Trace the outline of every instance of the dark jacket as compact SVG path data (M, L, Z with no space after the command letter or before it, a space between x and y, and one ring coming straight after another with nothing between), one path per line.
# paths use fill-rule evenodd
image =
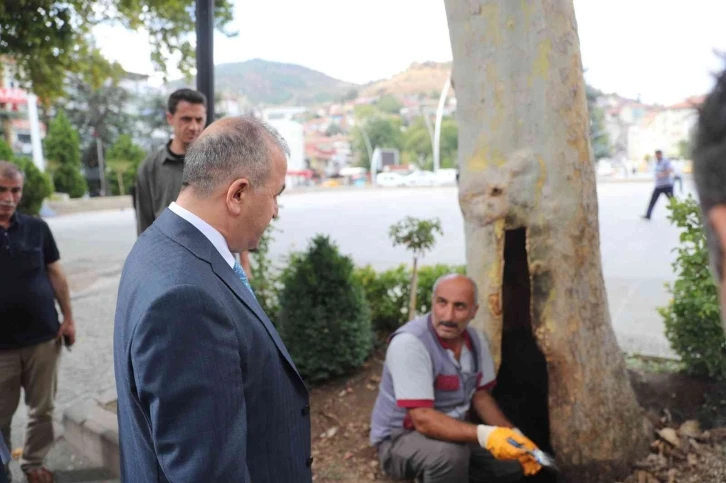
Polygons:
M145 159L139 167L133 195L137 222L137 234L139 235L152 224L171 203L176 200L181 188L184 163L183 157L173 155L169 150L170 142L155 151Z
M276 330L252 295L206 237L189 223L167 209L154 224L141 235L127 258L120 282L114 332L114 357L118 402L121 481L132 483L171 482L311 483L311 441L308 391Z

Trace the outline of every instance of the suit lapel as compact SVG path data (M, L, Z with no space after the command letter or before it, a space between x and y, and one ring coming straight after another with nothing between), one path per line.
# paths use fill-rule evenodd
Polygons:
M301 379L296 367L284 344L280 338L279 334L257 301L231 268L225 263L221 256L220 256L210 262L213 270L216 274L235 294L260 320L279 350Z
M280 338L279 334L257 301L212 244L199 230L167 208L154 223L164 234L184 246L199 258L209 263L215 273L237 297L245 305L258 317L280 352L296 373L305 387L307 388L284 344Z

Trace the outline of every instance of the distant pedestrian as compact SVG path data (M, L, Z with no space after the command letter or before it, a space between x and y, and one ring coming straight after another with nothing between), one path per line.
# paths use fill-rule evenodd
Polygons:
M53 481L53 474L43 466L43 462L54 441L53 423L52 419L57 382L57 366L63 341L69 346L75 342L75 326L71 309L68 284L60 263L60 256L48 225L39 218L21 214L16 211L22 196L25 175L14 165L0 160L0 315L0 425L4 440L11 448L11 420L18 406L22 387L25 394L25 402L28 407L28 418L21 467L29 483L49 483ZM56 309L57 300L64 318L61 325Z
M665 194L669 199L673 197L673 184L674 184L672 163L668 159L664 158L661 150L657 150L655 153L657 163L655 169L655 185L646 214L643 218L647 220L650 220L654 206L661 194Z

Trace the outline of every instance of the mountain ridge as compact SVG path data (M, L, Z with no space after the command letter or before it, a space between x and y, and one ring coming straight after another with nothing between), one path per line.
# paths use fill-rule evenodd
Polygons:
M382 96L389 94L402 96L422 94L437 96L449 75L451 68L451 62L413 62L404 70L390 77L362 84L357 84L336 79L322 72L298 64L278 62L255 58L246 61L220 64L215 66L215 84L218 94L244 97L251 104L260 106L289 105L310 105L354 99L359 96L368 97ZM169 89L195 85L195 77L179 79L167 83Z

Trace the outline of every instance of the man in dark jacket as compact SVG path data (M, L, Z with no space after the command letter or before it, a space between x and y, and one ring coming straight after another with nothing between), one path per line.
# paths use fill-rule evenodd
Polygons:
M277 332L257 300L234 254L254 248L278 209L277 199L285 185L287 146L275 131L253 118L226 118L212 124L187 151L181 194L139 238L126 260L120 283L114 333L114 357L117 392L122 481L137 483L198 482L213 483L311 483L311 466L310 411L307 388Z

